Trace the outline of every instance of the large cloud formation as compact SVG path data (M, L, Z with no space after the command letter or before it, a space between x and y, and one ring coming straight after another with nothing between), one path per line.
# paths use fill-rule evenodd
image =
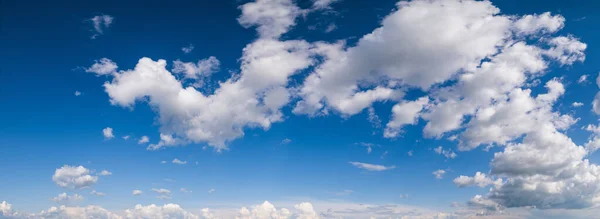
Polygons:
M189 143L205 143L219 150L227 149L227 143L244 135L244 128L269 129L272 124L283 120L283 106L293 106L293 114L313 116L336 113L346 117L358 114L376 102L393 101L392 116L384 131L384 138L395 138L401 135L403 127L424 120L423 135L432 139L450 135L457 136L458 150L472 150L483 145L503 147L503 151L494 154L488 176L480 173L473 177L464 176L454 181L461 187L472 185L493 186L488 195L475 197L471 202L500 208L533 206L537 208L584 208L600 204L600 167L585 159L599 144L576 145L564 132L579 119L555 111L554 106L566 90L560 77L545 82L546 93L537 94L526 86L548 72L550 65L568 66L585 60L586 45L573 36L560 33L566 18L548 13L519 16L500 14L500 10L489 1L455 0L399 1L396 9L383 19L380 27L360 38L354 47L342 42L308 42L304 40L282 40L282 36L295 26L297 17L312 12L298 7L290 0L258 0L241 6L242 15L237 20L245 27L257 27L258 39L244 47L239 73L223 82L211 93L204 93L178 80L167 68L167 61L142 58L133 70L116 71L114 62L105 60L94 64L98 74L113 76L112 81L103 84L112 104L132 108L138 101L146 101L156 109L161 126L160 141L147 147L152 150ZM405 92L412 89L423 91L427 95L414 99L403 99ZM290 86L291 77L303 71L309 72L296 87ZM600 108L595 100L594 109Z

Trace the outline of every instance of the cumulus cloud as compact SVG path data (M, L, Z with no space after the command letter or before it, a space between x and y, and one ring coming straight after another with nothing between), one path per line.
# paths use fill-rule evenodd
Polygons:
M369 171L381 171L390 170L395 168L395 166L388 166L372 164L367 163L355 162L349 162L349 163L358 168L363 169Z
M579 102L573 102L572 105L574 107L580 107L584 105L583 103Z
M188 161L183 161L176 158L171 162L175 164L180 164L180 165L188 163L186 162Z
M140 190L133 190L132 193L132 195L137 196L142 194L144 193Z
M99 175L104 176L112 175L112 172L106 170L102 170L99 174Z
M94 64L85 70L85 71L90 73L94 73L99 76L104 75L109 75L114 74L117 72L117 68L118 68L117 64L111 60L107 58L103 58L99 60L96 60Z
M144 144L149 142L149 137L147 136L143 136L139 139L138 144Z
M102 130L103 132L104 138L106 139L110 139L114 138L113 129L111 127L107 127Z
M199 216L185 210L177 204L166 204L162 206L152 204L146 206L140 205L136 205L134 208L125 210L126 218L138 218L142 219L161 218L170 218L193 219L198 219Z
M196 63L190 62L184 62L177 60L173 62L173 67L172 72L178 74L183 74L186 78L193 79L198 79L205 78L209 77L212 73L219 71L220 66L220 62L215 56L210 56L209 58L200 60Z
M254 2L249 2L239 7L242 11L242 16L238 18L238 22L243 26L247 28L255 26L261 38L279 38L282 34L287 32L291 27L295 25L295 19L304 12L294 4L292 0L257 0Z
M437 154L443 155L445 157L451 159L453 159L457 157L457 154L450 149L445 149L441 146L436 147L438 148L434 148L434 152Z
M84 197L78 194L70 195L69 195L66 193L62 193L58 195L57 196L52 198L51 200L55 202L67 202L76 201L80 201L84 199Z
M90 175L90 170L82 166L70 166L66 165L62 167L57 169L56 169L52 179L58 186L71 189L77 189L86 188L91 186L98 182L98 176L94 176Z
M584 61L587 45L572 35L557 36L564 25L564 17L547 13L528 15L505 15L489 1L452 0L401 1L393 11L383 19L379 27L360 38L353 47L342 41L309 43L303 40L280 40L281 36L294 27L296 18L308 12L298 7L290 0L260 0L240 6L242 13L238 20L243 27L256 27L260 38L244 47L239 73L223 82L212 92L201 92L192 87L187 87L166 69L166 60L140 59L134 69L116 72L116 67L107 72L114 78L104 86L112 104L130 108L137 102L147 101L157 112L161 135L160 141L149 146L150 150L190 143L206 143L218 150L227 149L227 143L243 136L246 128L269 129L272 124L283 120L282 107L292 105L294 114L325 115L336 113L348 117L373 107L373 103L388 101L394 103L391 120L386 124L385 137L399 137L404 126L415 124L422 119L426 124L422 132L425 137L441 139L450 136L458 143L458 150L472 150L482 146L499 148L490 163L489 175L465 176L456 182L461 185L494 185L487 194L478 196L468 203L488 209L532 206L538 209L559 208L584 208L597 205L600 199L600 168L585 158L597 148L593 135L585 146L576 145L564 132L579 119L555 110L556 103L566 91L559 77L545 83L546 92L532 92L527 85L540 80L552 65L567 66ZM350 161L355 167L381 172L392 167ZM309 71L298 87L289 88L290 77L305 69ZM414 100L404 100L404 91L415 88L427 95ZM455 158L457 153L439 146L435 152L449 158ZM600 93L592 104L595 113L600 114ZM490 184L487 179L502 180L502 184ZM252 214L248 208L243 213Z
M416 124L419 115L425 106L429 101L429 97L423 97L413 101L407 101L396 104L392 109L393 118L387 123L386 128L384 132L384 137L388 138L392 138L397 137L401 130L404 125L412 124Z
M466 176L462 175L454 179L453 182L457 187L477 186L481 187L485 187L489 185L494 184L498 186L502 185L502 179L499 179L495 181L488 177L485 173L477 172L476 173L474 177Z
M437 179L442 179L443 177L443 175L447 172L444 170L439 169L441 170L437 170L432 173L435 177Z
M241 5L242 15L238 21L245 26L256 26L261 37L245 47L241 60L240 73L224 82L211 94L205 94L192 87L186 87L170 72L166 70L166 60L155 61L148 58L141 58L133 70L124 70L114 74L113 80L104 84L105 89L109 96L112 104L130 108L138 101L146 101L157 110L161 127L161 141L148 147L149 150L156 150L164 147L185 144L192 142L199 143L204 142L218 150L227 149L226 143L243 136L245 127L269 129L272 123L283 121L283 116L280 109L290 101L291 93L286 89L288 77L313 64L311 45L303 40L278 41L278 37L294 25L296 16L300 15L300 9L288 0L262 0Z
M99 15L94 17L88 20L92 22L93 27L93 31L92 29L93 34L90 39L96 39L98 36L103 35L105 30L109 28L112 23L113 23L114 17L113 17L109 15Z

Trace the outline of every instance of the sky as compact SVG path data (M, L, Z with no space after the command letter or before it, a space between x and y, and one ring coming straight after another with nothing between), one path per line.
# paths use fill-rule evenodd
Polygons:
M592 218L600 214L600 131L598 119L600 112L600 44L598 1L508 0L485 1L461 0L365 1L353 0L157 1L4 1L0 7L0 166L0 218L480 218Z

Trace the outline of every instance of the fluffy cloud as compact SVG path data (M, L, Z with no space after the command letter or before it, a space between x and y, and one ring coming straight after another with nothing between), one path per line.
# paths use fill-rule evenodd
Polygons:
M90 37L93 39L97 38L100 35L104 34L104 31L109 28L112 23L114 19L112 16L108 15L100 15L96 16L92 17L94 18L89 19L92 23L93 24L93 28L92 32L95 33Z
M400 132L400 129L405 125L412 124L416 124L419 114L425 106L429 101L429 97L423 97L413 101L407 101L396 104L392 109L393 117L387 124L384 133L384 137L388 138L392 138L397 137Z
M404 126L415 124L421 119L427 122L422 133L429 138L453 137L460 150L472 150L479 147L501 147L493 156L488 177L482 173L455 179L457 185L495 186L486 195L476 196L469 204L489 209L530 206L540 209L553 208L584 208L600 204L600 168L585 158L598 148L593 136L585 146L576 145L564 132L579 119L555 111L555 103L566 91L560 79L552 79L545 84L547 93L533 92L527 87L546 73L552 64L564 66L584 61L586 45L573 36L555 36L564 25L564 17L547 13L520 16L500 14L500 10L487 1L456 0L402 1L397 4L398 8L383 19L379 27L359 39L355 46L348 46L343 42L330 43L324 42L309 43L303 40L281 41L280 37L293 27L298 16L308 12L299 8L291 0L260 0L241 5L242 15L238 20L242 26L257 28L260 38L244 47L239 73L223 82L211 93L203 93L192 87L187 87L166 69L166 60L140 59L134 69L116 72L116 67L106 72L114 77L104 85L112 104L132 108L138 101L147 101L157 112L161 135L160 141L149 146L150 150L190 143L205 143L219 150L227 149L227 143L244 135L244 128L269 129L272 124L283 120L282 107L292 104L294 114L321 115L336 112L345 117L360 113L378 101L393 101L392 118L386 125L384 137L397 137ZM290 88L288 83L291 76L306 68L311 70L298 88ZM415 88L428 94L415 100L403 100L404 91ZM382 171L394 168L350 161L353 166L373 171ZM457 157L453 150L439 147L434 151L448 158ZM595 112L600 114L600 92L592 104ZM244 215L253 213L247 208ZM262 204L264 209L274 209Z
M104 84L105 89L109 96L112 104L130 108L138 101L146 101L158 110L158 120L161 124L161 142L150 145L148 149L155 150L167 146L174 146L191 142L205 142L219 150L226 149L226 143L242 136L246 127L259 127L268 130L272 123L281 121L283 116L280 109L288 103L291 95L287 89L288 77L314 63L308 42L298 40L280 41L277 38L294 24L295 17L299 15L299 9L289 0L262 0L242 5L242 15L239 20L243 26L257 26L261 38L243 48L240 74L224 82L211 94L205 94L191 87L184 87L182 83L176 79L172 73L166 70L166 60L154 61L148 58L141 58L133 70L125 70L115 74L113 80Z
M112 175L112 172L105 170L103 170L98 174L102 176L107 176Z
M442 179L443 177L443 175L447 172L444 170L439 169L441 170L437 170L432 173L435 177L437 179Z
M75 194L71 196L67 195L67 193L62 193L58 195L57 196L52 198L51 200L55 202L65 202L76 201L80 201L84 199L84 197L78 194Z
M125 212L127 218L147 219L158 218L171 218L192 219L197 219L201 217L185 210L176 204L166 204L162 206L158 206L153 204L150 205L144 206L140 205L136 205L133 209L127 209Z
M144 144L149 142L149 140L148 136L143 136L139 139L138 144Z
M52 179L58 186L66 188L75 189L87 188L95 184L98 180L98 176L94 176L90 175L90 170L82 166L70 166L66 165L62 167L57 169L56 169Z
M181 164L179 165L183 164L186 164L188 162L186 161L182 161L176 158L171 162L175 164Z
M90 73L94 73L99 76L102 75L109 75L114 74L117 72L117 68L118 68L117 64L111 60L107 58L103 58L99 60L96 60L94 64L90 67L86 69L85 70L85 71Z
M144 193L140 190L133 190L132 193L132 195L137 196L142 194Z
M495 181L490 178L483 173L479 172L477 172L474 177L471 177L462 175L454 179L453 182L457 187L462 187L473 186L475 185L481 187L485 187L492 184L499 185L497 186L502 185L502 179L498 179Z
M579 102L573 102L572 105L574 107L580 107L584 105L583 103Z
M395 166L387 166L372 164L357 162L349 162L349 163L358 168L363 169L369 171L381 171L390 170L395 168Z
M457 157L457 154L450 149L443 149L443 147L441 146L436 147L438 148L434 148L434 152L437 154L443 155L445 157L451 159L453 159Z
M356 114L376 101L394 100L402 97L402 92L395 88L402 85L427 89L432 85L449 79L459 71L475 68L482 59L497 52L497 46L503 42L512 23L508 17L495 15L500 11L489 2L479 1L403 1L398 3L398 9L384 18L380 27L361 38L355 47L345 48L343 43L331 44L320 46L325 60L305 81L300 92L302 99L293 112L305 114L315 114L327 106L347 115ZM391 83L381 83L382 79Z
M185 77L191 79L198 79L208 77L213 73L219 71L220 61L216 57L212 56L208 58L200 60L196 63L188 62L184 62L177 60L173 62L173 67L172 72L175 73L184 74Z
M111 127L107 127L102 130L104 138L106 139L110 139L114 138L113 129Z
M303 13L301 9L294 4L291 0L257 0L257 1L244 4L240 8L242 11L242 16L237 20L241 25L247 28L256 26L259 34L262 38L279 38L282 34L287 32L291 27L295 25L295 21L296 17Z

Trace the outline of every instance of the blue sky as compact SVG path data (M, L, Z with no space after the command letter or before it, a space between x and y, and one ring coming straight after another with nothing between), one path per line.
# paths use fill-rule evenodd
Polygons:
M597 1L443 1L259 0L255 1L105 1L99 2L69 1L4 1L1 10L0 148L0 204L0 217L82 218L97 215L101 218L156 218L170 214L176 218L257 218L273 204L281 218L382 218L407 216L417 218L461 218L469 216L535 218L589 217L600 212L600 156L595 152L600 144L600 131L597 127L600 102L596 103L600 33L597 29ZM167 211L170 203L178 205L175 211ZM144 135L150 140L139 143Z

